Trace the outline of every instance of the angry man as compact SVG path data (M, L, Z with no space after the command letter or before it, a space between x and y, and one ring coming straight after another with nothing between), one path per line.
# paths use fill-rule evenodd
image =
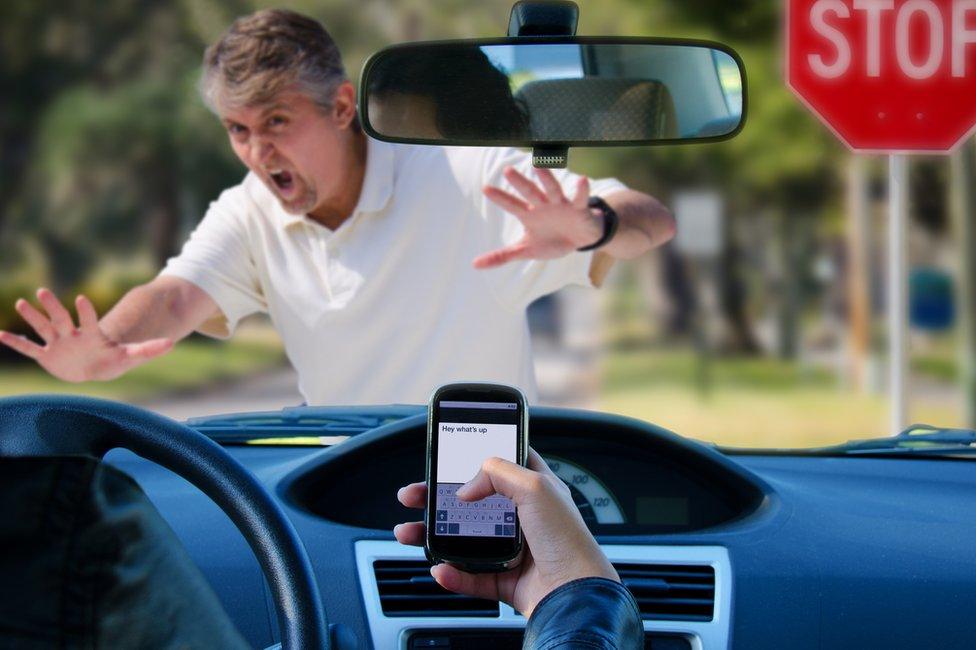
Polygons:
M37 291L42 311L22 299L15 306L42 342L0 331L0 342L31 358L56 377L73 382L112 379L165 352L193 331L226 338L244 316L265 311L281 335L288 357L298 372L301 393L309 404L423 403L436 385L464 378L516 384L533 400L535 388L526 310L531 301L571 284L597 286L612 259L634 258L674 237L674 218L659 202L612 179L593 181L566 171L532 170L530 154L511 148L442 147L389 144L368 138L358 126L355 89L346 76L337 45L319 22L287 10L264 10L239 19L204 55L202 96L227 130L230 146L249 171L241 183L219 195L179 254L151 281L130 291L100 320L87 297L76 298L78 322L48 289ZM601 242L611 210L620 222L613 238Z

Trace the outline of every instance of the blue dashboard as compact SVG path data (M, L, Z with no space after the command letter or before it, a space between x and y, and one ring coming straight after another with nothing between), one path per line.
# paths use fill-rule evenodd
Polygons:
M582 484L600 484L573 492L589 525L620 570L646 557L660 569L712 567L711 608L705 618L688 609L668 609L646 616L645 626L654 647L817 648L973 648L976 583L976 463L962 459L839 457L721 452L642 423L589 412L542 410L532 413L531 442L550 462L565 462ZM229 445L227 450L277 496L296 527L311 557L328 619L340 647L409 647L419 632L478 630L483 636L515 630L525 621L509 608L476 619L387 615L372 566L423 557L394 543L390 524L420 518L397 504L394 487L423 478L424 418L416 414L331 446ZM187 481L128 452L115 449L106 459L138 481L210 582L235 624L254 647L267 647L278 640L273 606L253 553L223 512ZM664 602L666 594L653 593L648 603Z

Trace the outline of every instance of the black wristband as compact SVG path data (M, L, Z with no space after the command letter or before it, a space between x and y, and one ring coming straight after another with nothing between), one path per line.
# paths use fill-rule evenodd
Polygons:
M577 249L580 252L584 252L594 250L603 246L609 242L615 234L619 223L619 218L616 212L601 198L597 196L593 196L588 199L588 208L598 208L603 213L603 234L597 241L591 244Z

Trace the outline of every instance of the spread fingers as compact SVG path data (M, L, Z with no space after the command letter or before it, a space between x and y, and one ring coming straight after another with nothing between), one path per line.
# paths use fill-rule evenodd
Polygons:
M15 309L21 316L34 330L42 340L48 343L57 337L57 333L49 320L45 316L26 300L20 298L15 305Z

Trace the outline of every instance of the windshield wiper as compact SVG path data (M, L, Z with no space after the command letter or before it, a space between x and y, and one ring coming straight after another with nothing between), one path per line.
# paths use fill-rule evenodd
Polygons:
M965 429L942 428L924 424L913 424L896 436L852 441L839 445L810 450L817 454L830 455L908 455L912 456L943 455L976 455L976 431Z
M424 406L392 405L384 406L328 407L290 407L277 411L230 414L188 419L185 424L221 444L331 445L381 426L426 411Z

